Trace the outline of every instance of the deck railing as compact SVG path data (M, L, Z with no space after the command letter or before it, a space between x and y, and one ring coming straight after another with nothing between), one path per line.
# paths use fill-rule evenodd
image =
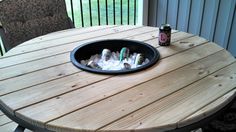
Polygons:
M72 20L75 26L78 27L83 27L101 25L121 25L125 24L132 25L136 25L138 16L137 17L138 7L138 0L65 0L67 7L67 11L69 16ZM0 44L0 56L1 56L6 52L3 48L3 44Z
M71 18L76 27L82 27L100 25L110 25L108 24L118 25L129 24L136 25L137 19L137 10L138 0L66 0L68 14Z

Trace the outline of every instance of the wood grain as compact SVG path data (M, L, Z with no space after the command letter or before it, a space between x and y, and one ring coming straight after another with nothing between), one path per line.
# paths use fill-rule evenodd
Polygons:
M168 130L177 128L177 122L183 119L192 114L193 111L198 111L202 107L211 102L215 100L220 96L222 96L232 90L236 85L236 63L234 63L209 76L186 87L166 97L151 104L146 107L139 110L111 124L106 127L100 130L116 130L120 129L133 130L137 130L144 129L148 131ZM219 78L214 76L219 75ZM145 129L149 127L151 129Z
M105 25L103 26L96 26L90 27L76 28L68 29L60 31L54 32L41 36L35 38L25 42L19 45L20 46L24 46L30 44L32 45L35 44L51 40L60 38L65 37L77 35L86 33L100 30L113 27L117 27L119 25Z
M8 123L13 122L5 115L1 115L0 118L0 126L2 126Z
M33 44L22 46L17 46L17 48L10 50L7 54L6 52L6 56L9 54L13 55L16 54L20 54L26 52L34 51L39 50L44 48L48 48L50 47L62 45L66 43L73 43L79 41L88 39L93 37L94 38L102 36L119 32L122 32L128 30L137 28L141 28L142 27L134 26L128 26L130 27L124 26L117 26L115 27L108 28L101 30L100 30L93 32L89 32L82 34L74 35L71 37L69 36L61 37L58 39L53 39L49 41L41 42L43 43L39 42L37 44ZM12 52L14 53L11 53Z
M0 116L3 115L5 114L1 111L0 112Z
M195 113L184 119L180 121L179 120L178 126L179 128L196 122L201 120L202 119L203 119L215 113L220 110L229 103L236 97L236 89L235 89L231 91L221 97L209 104L208 104L201 109L199 110Z
M0 68L0 72L4 72L3 73L0 77L0 81L1 80L7 79L13 77L17 77L25 74L31 72L35 71L49 67L55 66L61 64L70 62L69 53L70 51L76 47L78 46L74 44L70 44L72 45L65 45L58 47L51 48L52 51L49 51L52 53L68 51L68 52L56 55L54 55L44 58L28 62L22 63L24 64L19 64L3 68ZM135 37L129 37L125 39L129 39L141 41L145 41L150 39L158 36L157 31L152 31L147 33L139 35L135 35ZM185 34L181 32L171 35L174 37L177 36L179 37L175 39L176 41L181 39L189 37L189 35L185 33ZM158 46L157 39L158 38L154 38L155 41L151 42L147 42L150 44L154 46ZM124 38L128 36L124 34L119 36L116 33L117 37L115 38ZM108 35L107 38L109 37L111 40L112 35ZM41 54L45 53L42 50ZM102 37L98 39L103 39ZM24 68L26 67L31 67L29 68ZM140 30L139 33L142 33ZM91 41L92 41L92 39L88 40ZM135 31L134 29L133 32ZM81 43L82 44L85 42ZM29 56L31 55L30 53Z
M49 98L56 96L74 89L82 87L84 85L78 85L76 81L77 80L72 79L76 77L76 76L85 74L86 76L86 73L80 74L82 73L77 73L74 75L70 76L59 79L49 82L39 85L31 87L28 89L22 90L15 93L12 93L2 97L0 98L5 102L6 102L11 109L15 110L20 108L20 106L23 107L40 101ZM186 42L181 44L182 40L178 41L180 42L173 43L170 47L165 50L159 50L161 54L161 58L164 58L172 55L182 51L188 49L206 42L207 41L196 36L192 37L185 40ZM73 82L74 80L74 84L70 84L75 86L77 87L70 88L70 86L66 87L61 87L64 86L60 82L69 83L68 81ZM16 91L15 90L20 88L19 86L17 87L13 87L12 91ZM6 89L5 93L9 93L11 89ZM191 46L188 45L192 43L194 42L195 45ZM41 95L42 91L45 91L46 94ZM49 87L45 87L49 85L50 86L56 87L55 88ZM83 84L88 84L84 82L79 82ZM21 80L24 78L20 78L17 80ZM105 79L106 78L102 78L98 77L101 79ZM31 81L35 82L35 79ZM31 76L36 75L35 73ZM55 77L59 78L57 75ZM22 86L25 85L26 84L22 84ZM32 96L27 96L28 94ZM168 51L167 49L169 49L169 53ZM181 38L185 36L180 37ZM13 111L10 112L13 113ZM175 48L178 47L180 48ZM66 75L61 75L64 76ZM95 79L90 79L93 80Z
M46 59L47 62L43 63L39 63L43 65L38 65L38 61L35 63L32 64L30 65L34 65L33 67L28 70L22 68L24 68L29 64L17 66L13 67L18 69L14 69L10 67L0 69L0 73L1 71L5 71L4 72L0 78L0 80L3 80L5 81L1 81L0 84L0 88L2 88L1 92L0 90L0 95L3 95L7 93L16 91L22 89L32 86L40 84L44 82L46 82L59 78L81 71L76 68L70 63L67 62L70 62L69 54L64 54L68 56L66 56L62 57L62 61L66 59L66 61L62 63L66 63L64 64L56 66L46 69L38 71L31 73L27 73L27 71L32 70L30 71L34 70L34 67L35 66L37 67L41 66L43 67L49 65L44 63L51 62L48 64L52 64L53 62L57 61L61 62L61 60L55 60L55 58L50 58L51 60ZM15 83L11 83L17 81L21 81L22 83L17 84L17 87L13 85L15 85ZM186 37L189 35L183 36L185 35L181 35L180 37L179 35L179 39L183 39L181 38ZM10 75L14 77L15 78L10 79L6 78L10 76ZM148 34L145 35L148 36L153 37ZM138 38L141 40L142 38L143 37ZM3 79L7 79L9 80L5 80ZM65 70L60 70L63 69Z
M61 116L68 113L92 103L125 90L129 88L144 82L153 78L159 76L183 66L205 57L219 51L223 49L210 43L199 46L196 47L168 58L162 60L157 64L150 68L141 72L136 73L127 75L117 76L111 78L107 80L102 81L89 86L72 92L61 96L57 100L56 98L48 100L20 110L16 112L16 116L22 119L35 125L43 127L45 122ZM185 56L189 57L185 59L181 59ZM113 87L110 87L110 84L113 84ZM65 104L62 102L69 102ZM78 97L82 97L79 100ZM62 107L60 104L64 104Z
M4 132L13 132L15 130L18 125L18 124L12 121L12 122L6 124L2 126L0 126L0 130ZM33 132L31 130L27 129L25 129L24 132Z
M17 126L18 125L14 122L12 122L7 124L6 124L2 126L0 126L0 130L2 130L4 132L13 132Z
M79 45L78 42L79 41L85 40L93 38L100 37L105 35L112 34L119 32L125 31L136 28L138 27L128 27L126 28L122 26L121 27L113 28L109 28L109 31L108 29L103 32L100 31L96 32L92 32L85 34L77 36L67 37L63 38L50 41L44 42L45 43L40 43L36 45L29 45L22 47L20 47L19 47L15 49L21 50L21 48L24 49L22 50L28 49L35 52L31 52L11 57L1 58L0 64L0 68L3 68L8 66L15 65L19 63L23 63L29 61L33 61L33 60L42 58L50 56L53 54L57 54L65 52L63 45L68 44L74 43L77 47ZM53 46L58 46L59 48L54 48L51 51L49 47L55 47ZM144 27L143 29L147 29L146 30L148 29ZM151 30L154 30L150 28L148 28ZM72 51L72 49L69 50ZM17 53L17 51L14 52ZM11 52L10 50L9 53ZM57 53L56 51L57 49Z
M49 129L55 131L160 131L171 130L180 127L186 126L205 118L219 110L229 103L235 95L236 80L236 60L227 51L213 43L192 34L172 30L171 45L166 47L158 45L158 28L138 26L102 26L78 29L71 29L53 33L35 38L20 45L8 52L6 56L0 59L0 103L8 113L29 123L34 126ZM151 67L142 71L130 74L120 75L100 75L86 72L76 68L71 64L69 56L71 51L77 46L91 41L107 39L119 39L117 38L143 41L157 48L160 53L161 57L158 63ZM9 130L13 128L14 123L7 119L3 113L0 113L0 122L4 122L0 129L3 130Z
M68 127L72 129L80 129L82 128L88 130L96 130L112 122L114 122L118 119L141 108L174 92L214 72L220 69L220 68L228 65L235 61L233 57L231 57L226 51L221 51L214 54L196 62L174 71L151 80L140 85L136 86L129 90L111 97L99 102L72 113L54 121L49 123L48 126L51 130L55 130L59 128ZM176 85L169 85L170 82ZM97 118L93 118L95 113ZM224 59L229 58L226 60ZM54 126L56 127L49 127Z
M35 86L29 89L24 90L4 96L1 96L0 99L1 104L7 109L10 114L14 115L14 110L18 109L19 107L23 107L43 100L51 98L57 95L57 96L64 93L75 90L94 83L105 79L111 77L107 75L98 75L90 73L84 72L80 72L80 73L69 76L55 80L50 82ZM13 96L15 97L11 99L12 95Z

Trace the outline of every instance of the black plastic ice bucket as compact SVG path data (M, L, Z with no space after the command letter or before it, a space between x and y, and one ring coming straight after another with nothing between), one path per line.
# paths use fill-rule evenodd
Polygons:
M137 72L152 66L153 65L159 60L160 56L159 51L158 53L157 49L150 45L142 42L130 40L113 39L111 40L105 40L90 42L82 45L76 48L72 51L70 56L71 60L72 63L77 67L83 70L94 73L105 74L124 74L133 72ZM80 60L85 60L89 59L92 55L99 54L101 54L103 49L108 49L112 52L120 51L123 47L125 47L129 48L131 54L135 52L137 53L141 53L145 55L145 59L146 58L150 59L148 63L139 67L131 69L113 70L108 70L94 69L86 66L80 63L82 61Z

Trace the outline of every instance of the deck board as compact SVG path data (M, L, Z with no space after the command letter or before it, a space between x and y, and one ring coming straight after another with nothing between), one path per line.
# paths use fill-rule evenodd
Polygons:
M95 130L100 128L110 123L110 122L114 122L120 118L129 114L145 106L163 98L174 92L179 90L186 86L211 74L218 70L222 67L226 66L234 62L234 58L229 58L230 55L224 51L216 53L201 60L169 73L159 77L151 80L140 85L136 86L131 89L120 94L115 95L97 103L89 106L58 119L49 123L48 127L52 130L57 130L50 126L54 125L58 127L59 126L65 126L76 129L77 128L84 128L90 130ZM95 113L98 118L93 118ZM170 82L176 85L169 85ZM77 118L71 118L75 116Z
M199 121L205 117L209 116L215 113L221 109L233 100L236 96L236 89L233 89L233 90L224 95L216 100L208 104L193 114L180 121L179 120L178 127L182 127L190 124Z
M54 118L56 118L80 108L109 96L110 96L130 88L131 87L144 82L153 78L164 74L200 59L219 51L223 49L210 43L204 44L188 50L171 57L166 58L162 60L151 68L137 73L128 75L116 76L98 83L91 85L80 90L74 91L70 93L63 95L58 99L54 98L32 106L27 107L27 108L16 111L16 115L28 122L35 123L35 125L43 126L43 123L48 121ZM71 103L63 104L63 108L59 104L66 100ZM30 120L26 117L32 117L38 121L36 122ZM188 56L188 58L182 59L184 56ZM110 84L115 85L112 87L110 87ZM83 97L84 98L76 99L79 97ZM70 107L70 109L66 108ZM45 113L43 112L48 111Z
M64 30L35 38L20 45L9 51L5 56L0 59L0 103L3 109L9 114L25 121L35 127L57 131L134 131L139 130L144 131L171 130L180 127L187 126L195 122L206 118L222 108L230 102L235 95L236 80L236 61L234 57L225 50L214 43L193 34L172 30L171 46L159 46L158 41L159 32L158 28L139 26L127 26L100 26L88 28ZM157 49L160 53L160 60L156 64L149 68L142 71L130 74L118 75L102 75L86 72L76 68L70 61L70 52L77 46L88 42L105 39L125 39L141 41L151 45ZM4 114L0 112L0 120L2 123L1 130L13 130L16 124L10 120L8 120Z
M2 80L10 78L15 76L19 76L28 72L31 72L36 71L41 69L45 69L45 68L54 66L70 62L69 53L72 49L76 47L75 44L72 44L72 48L71 45L62 46L51 49L52 51L49 52L54 52L58 51L62 52L62 50L68 49L68 52L62 53L63 54L53 55L45 58L39 59L38 59L28 62L22 63L24 64L19 64L11 66L6 67L4 68L0 68L0 72L3 72L2 77L1 75L0 80ZM158 35L153 35L153 33L157 34L156 31L139 35L137 35L134 37L120 36L121 38L132 39L132 40L145 41L157 36ZM180 32L181 33L176 33L172 36L174 37L177 36L179 37L175 38L176 41L184 38L192 36L188 34ZM154 42L147 42L150 44L154 46L157 46L157 41L152 41ZM31 66L31 68L25 69L22 72L23 67L28 67ZM42 50L42 54L46 54L43 52ZM111 36L106 36L109 37ZM157 39L156 37L155 40ZM174 40L173 41L174 43ZM55 65L52 65L53 64Z
M167 97L160 100L150 105L131 114L102 129L103 130L113 130L122 129L136 130L144 128L152 128L156 130L167 130L177 128L176 122L183 119L192 114L191 111L198 111L200 108L221 96L232 90L232 86L236 85L236 74L234 74L236 71L236 62L230 65L211 75L186 87L177 92L172 94ZM221 77L215 77L215 75L221 75ZM230 79L231 75L235 78ZM152 129L149 130L152 131Z

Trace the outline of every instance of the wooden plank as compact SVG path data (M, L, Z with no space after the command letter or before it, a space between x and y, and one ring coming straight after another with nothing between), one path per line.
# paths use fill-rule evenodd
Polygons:
M60 64L65 65L69 65L65 63L67 63L70 62L69 53L64 53L66 54L61 54L56 56L38 60L29 63L25 63L13 66L0 69L0 74L1 72L4 73L0 76L0 80L3 80L8 79L12 77L15 77L20 78L20 76L27 74L27 73L46 68L51 66ZM130 37L126 39L129 39L141 41L145 41L145 39L155 38L155 40L157 40L156 38L158 35L156 32L156 31L148 33L147 33L135 36L136 37ZM177 40L187 37L192 36L186 33L181 33L179 34L173 35L173 39L174 37L176 41ZM61 73L56 73L55 70L53 74L59 74ZM27 67L31 67L27 69L24 68ZM58 67L63 67L61 66L55 66ZM69 47L64 47L67 48ZM152 44L151 42L150 44ZM66 64L63 64L64 63Z
M66 126L72 129L78 129L82 128L88 130L96 130L110 123L115 121L120 118L145 106L174 92L214 72L218 70L223 67L228 65L235 61L235 60L230 54L225 51L221 51L214 54L196 62L164 75L144 83L133 88L120 94L115 95L102 101L79 110L49 123L48 125L51 130L57 131ZM95 110L96 112L96 118L93 118ZM174 85L170 85L170 81ZM71 118L75 116L77 118Z
M66 64L53 67L39 71L30 73L17 77L9 79L2 81L0 81L0 87L1 91L0 92L0 96L1 96L7 93L15 91L32 86L39 84L56 79L64 77L75 73L82 71L77 69L72 63L66 63ZM16 82L18 83L15 83Z
M14 48L5 54L3 58L7 57L9 55L13 56L11 55L21 54L26 52L26 53L43 49L46 49L52 47L68 44L73 43L78 43L78 41L87 40L93 38L95 38L108 35L110 34L114 34L119 32L123 32L129 30L140 28L142 27L138 26L120 26L116 27L105 29L101 31L100 30L92 32L84 33L85 34L80 34L69 37L61 37L61 38L48 41L47 41L40 43L40 42L34 45L30 45L20 46L16 48ZM148 28L147 26L146 28Z
M13 115L13 110L15 110L40 101L57 96L63 93L68 92L72 90L77 89L83 86L84 85L78 85L78 83L81 84L86 84L86 85L90 82L84 82L76 81L79 74L80 76L81 74L82 73L78 73L64 78L59 79L39 85L31 87L28 89L26 89L9 94L0 98L3 102L7 104L6 109L10 109L9 110ZM165 58L166 57L188 49L199 45L206 42L206 40L202 38L195 36L187 39L178 41L174 43L168 48L160 47L158 48L160 52L161 56L161 58ZM72 85L67 85L63 85L68 83ZM15 89L19 90L19 86ZM69 87L71 86L75 86L76 84L76 87ZM42 93L48 93L46 94L40 94ZM156 42L157 41L153 42L155 44ZM27 96L27 95L31 95L32 96ZM85 76L83 75L83 77L87 77ZM94 79L90 79L88 80L92 80ZM9 91L7 92L11 92L13 91ZM64 82L63 83L63 84L60 83ZM51 86L49 87L46 86Z
M182 39L185 39L193 36L195 35L183 32L179 32L172 34L171 39L171 45L177 41L178 41ZM157 38L152 38L154 39L147 40L146 43L148 43L155 47L159 47L159 42ZM202 39L198 37L201 41Z
M169 47L165 47L161 46L157 49L160 51L162 51L161 54L161 56L165 56L166 57L170 55L176 54L178 50L184 51L189 49L207 42L207 40L203 38L197 37L199 36L196 36L188 38L172 43L173 44Z
M120 129L137 130L142 130L144 129L147 131L161 131L173 129L177 128L177 122L185 118L209 103L231 91L236 85L236 63L234 63L213 74L182 89L147 106L143 108L138 110L131 114L109 125L101 130L116 130ZM219 78L214 76L219 75ZM145 129L146 128L151 128L149 129Z
M161 47L158 48L161 54L161 58L166 58L164 57L170 56L177 53L190 48L201 44L207 42L205 39L195 36L182 40L178 41L172 44L169 48ZM18 90L25 88L24 83L21 84L23 85L21 86L18 85L14 87L15 83L7 83L7 81L3 81L6 83L6 86L10 86L15 89L5 88L2 88L2 94L4 94ZM41 74L42 72L43 71L39 71L39 73L35 72L31 74L33 75L31 77L27 77L25 78L25 82L28 83L34 81L38 81L36 80L29 80L29 79L37 77L39 74L41 78L40 72ZM180 38L184 38L188 36L190 36L185 33L180 32L175 34L176 35ZM52 71L57 73L50 73L53 74L49 76L51 76L55 74L56 76L53 78L58 78L57 74L58 75L61 71L56 71L56 69L54 68L50 68L54 70ZM156 39L154 39L150 41L147 42L150 44L154 46L155 46L157 42ZM12 99L16 99L15 101L11 101L14 102L21 99L11 98L5 99L9 101ZM18 81L22 81L24 82L24 76L23 78L19 77L18 80ZM21 97L24 95L13 95L16 97ZM51 82L57 84L58 82L56 81ZM28 93L29 92L23 91L21 92L26 93ZM36 89L41 90L41 89L36 87ZM64 72L64 74L69 74L65 72ZM35 91L33 92L37 93L39 92ZM182 35L177 35L177 34L181 34ZM16 104L20 104L19 102ZM177 39L178 38L174 39L177 40ZM48 82L48 80L45 81ZM3 85L5 84L3 83L2 83ZM29 87L29 86L30 85L26 86ZM66 75L61 75L64 76ZM44 78L46 77L41 77ZM5 93L4 90L4 89L5 89ZM36 96L37 97L40 95ZM25 102L27 101L22 101ZM44 64L43 62L42 64ZM61 69L60 67L59 69ZM7 71L6 73L8 73ZM44 75L43 73L42 75ZM42 81L41 83L43 83ZM52 85L51 83L50 85ZM42 87L44 87L43 85ZM40 91L39 93L41 93Z
M0 126L0 130L2 130L4 132L13 132L17 126L17 123L13 122L6 124L2 126Z
M37 71L48 68L67 63L70 61L70 53L64 53L66 54L61 54L54 56L49 57L42 59L37 60L12 66L0 69L1 76L0 77L0 81L14 77L18 77L23 75L29 73Z
M42 83L44 84L34 86L29 89L19 91L5 96L1 96L0 98L0 102L3 107L11 114L14 115L14 110L20 108L46 99L51 98L56 95L58 95L72 91L76 89L82 88L90 84L92 84L100 81L110 77L111 76L105 75L100 75L84 72L79 72L81 73L74 74L70 76L67 76L63 78L60 78L54 81L48 82ZM10 96L14 96L14 98L9 98Z
M9 122L11 123L8 123L2 126L0 126L0 130L4 132L13 132L16 128L18 125L18 124L14 122ZM27 129L25 129L24 132L33 132L31 130Z
M49 67L60 64L70 62L69 53L64 53L66 54L61 54L42 59L37 60L26 63L21 64L8 67L0 69L0 73L3 73L1 77L0 75L0 80L8 79L8 78L16 76L20 76L20 75L24 74ZM158 35L157 30L155 30L150 32L142 34L129 37L126 39L129 39L141 41L145 41L145 39L148 39L159 36ZM68 51L75 48L78 45L73 44L69 45L63 46L58 49L51 48L52 51L50 52L55 52L59 51L60 52L66 49L68 49ZM117 34L117 38L121 38L129 35L124 34L124 36ZM110 35L107 37L114 37L114 35ZM105 39L102 37L98 39ZM27 67L31 67L27 69L24 68ZM85 43L86 42L81 42L81 43ZM93 41L92 39L89 41ZM142 30L145 31L147 30ZM140 30L139 33L141 32ZM172 31L175 32L177 31ZM39 65L42 64L44 65ZM21 70L24 69L23 71ZM134 31L136 31L135 29ZM135 32L134 34L136 34ZM57 48L56 46L55 48Z
M154 29L149 27L142 27L144 28L139 28L132 30L115 34L109 36L109 35L101 37L95 38L97 37L93 38L77 43L72 43L55 47L48 48L27 53L18 55L16 56L2 58L0 62L0 68L4 68L10 66L19 64L44 58L49 57L53 55L55 55L72 51L73 49L74 48L78 46L87 42L96 41L94 40L110 39L115 38L116 35L118 39L120 37L122 38L126 36L130 36L135 35L146 32L156 30ZM46 41L45 43L43 43L41 44L47 45ZM56 42L49 41L49 42L54 43ZM15 49L19 49L22 47L19 47ZM27 49L27 47L22 48L25 49ZM36 44L35 46L32 47L36 47ZM81 37L77 38L78 39ZM31 49L30 47L29 49Z
M178 126L179 128L199 121L205 118L207 118L207 116L209 116L215 113L220 110L229 103L236 97L236 89L233 90L219 98L213 102L207 105L193 114L184 119L180 121L179 120Z
M46 41L56 39L63 37L67 37L76 35L85 33L93 31L102 30L107 28L116 27L116 25L106 25L102 26L98 26L88 27L79 28L75 28L64 30L59 31L55 32L49 33L45 35L40 36L25 42L19 45L20 46L24 46L30 44L36 44L43 41L43 42Z
M114 25L105 25L103 26L99 26L87 27L79 28L75 28L64 30L59 31L46 34L47 35L44 35L34 38L19 45L20 46L24 46L29 44L33 45L38 43L41 42L47 41L60 38L63 37L67 37L76 35L85 33L93 31L102 30L108 28L117 27Z
M0 110L0 116L5 114Z
M16 111L16 116L32 124L42 127L44 127L44 123L53 119L57 118L61 116L69 113L75 110L108 97L130 88L151 79L159 76L183 66L198 60L216 52L217 52L223 49L213 44L210 43L201 45L170 57L163 59L158 63L151 68L144 70L144 71L132 74L116 76L106 80L99 82L66 94L62 95L58 98L55 98L33 105L20 110ZM110 87L111 83L114 86ZM79 100L78 97L82 97ZM62 103L66 101L68 103ZM64 104L62 108L61 104Z
M2 126L8 123L12 122L13 121L6 116L7 115L3 115L1 116L0 117L0 126Z
M12 67L0 69L0 73L2 71L3 73L0 79L1 80L3 80L3 81L0 82L0 89L1 87L0 95L2 95L22 89L27 88L31 86L40 84L44 82L46 82L72 74L81 71L76 68L70 63L66 63L70 61L69 54L65 54L68 55L61 59L65 60L64 64L52 67L38 71L35 72L27 73L27 69L23 69L28 65L21 65L17 67L12 68ZM135 37L131 38L140 40L152 38L158 36L155 30L154 34L150 34L152 35L147 34ZM51 58L52 60L45 59L49 61L42 63L35 63L36 68L37 67L39 66L44 67L48 62L53 63L51 62L58 61L54 59L56 58ZM184 35L189 36L186 34L182 34L182 36L177 36L180 40ZM31 71L35 69L31 67L28 71ZM10 79L9 80L9 76L13 76L15 78ZM16 84L12 82L21 82ZM44 65L39 65L39 64L43 64ZM8 79L6 80L3 79Z

